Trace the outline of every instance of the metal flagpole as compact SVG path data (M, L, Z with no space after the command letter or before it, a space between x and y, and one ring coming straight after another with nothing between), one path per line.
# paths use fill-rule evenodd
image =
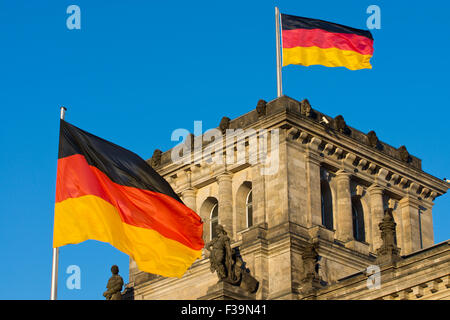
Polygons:
M52 265L52 269L51 290L51 295L50 299L52 300L56 300L57 298L57 288L58 268L59 252L59 248L53 248ZM66 108L62 106L60 109L60 119L64 120Z
M280 97L282 96L282 71L281 52L280 25L280 13L278 7L275 7L275 11L276 31L276 45L277 67L277 96Z

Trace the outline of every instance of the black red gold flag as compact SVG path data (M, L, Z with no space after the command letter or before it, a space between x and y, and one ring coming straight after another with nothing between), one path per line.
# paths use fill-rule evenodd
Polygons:
M282 30L282 48L283 66L294 64L307 66L314 65L323 65L329 67L337 67L342 66L351 70L355 70L367 68L371 69L370 59L373 55L373 38L370 31L352 28L347 26L321 20L294 16L285 14L281 14Z
M53 248L69 244L75 244L90 239L106 242L132 257L136 262L140 270L169 277L181 277L193 262L201 256L201 251L204 245L202 237L203 223L198 215L184 204L165 179L160 176L147 162L134 153L110 142L93 135L61 120L57 176Z

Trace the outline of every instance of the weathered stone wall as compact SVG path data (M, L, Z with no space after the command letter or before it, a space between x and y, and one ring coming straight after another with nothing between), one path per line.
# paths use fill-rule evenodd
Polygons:
M322 281L329 284L363 269L374 262L376 253L382 242L379 227L385 209L390 205L397 225L397 242L402 254L408 254L433 245L432 207L434 198L446 192L449 185L421 171L420 159L377 140L375 135L367 135L315 110L305 108L305 101L299 102L284 96L268 103L264 109L254 110L229 122L229 128L279 130L278 142L275 146L268 143L268 156L278 156L278 169L268 176L261 171L269 166L254 160L264 152L259 148L257 154L249 154L255 141L248 137L241 146L229 139L219 142L204 141L201 148L186 156L201 160L201 151L210 148L215 151L214 155L225 158L227 149L234 152L233 157L237 159L239 147L246 149L246 162L221 164L198 161L194 163L173 163L170 157L171 149L150 161L180 195L187 206L199 213L204 223L204 242L210 241L211 208L217 203L219 210L219 223L223 224L233 242L232 246L239 246L242 255L253 276L260 281L260 288L256 295L256 299L298 299L302 294L305 274L302 253L307 243L316 242ZM130 279L136 299L195 299L205 295L209 287L218 280L210 271L208 253L204 251L202 259L194 263L182 279L168 279L140 272L131 260L130 265ZM331 189L333 206L333 227L330 231L322 226L321 197L320 185L325 171ZM360 200L363 211L365 242L355 241L353 233L353 203L354 199ZM247 229L244 198L251 187L253 198L253 225ZM203 137L195 137L195 141L200 141Z
M396 263L382 266L380 270L380 278L379 287L372 286L368 286L368 282L373 283L367 274L360 272L319 291L316 299L323 300L373 300L377 299L382 300L450 300L450 242L446 241L433 247L419 251L417 253L404 257Z

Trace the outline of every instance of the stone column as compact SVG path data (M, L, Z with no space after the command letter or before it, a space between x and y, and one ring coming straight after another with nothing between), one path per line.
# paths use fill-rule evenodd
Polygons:
M415 200L408 196L407 196L399 201L399 209L401 210L402 228L402 255L405 255L421 249L420 244L419 212L419 203Z
M219 223L224 226L230 237L233 237L234 233L233 222L232 192L232 175L227 172L220 174L217 178L219 190L218 195L218 207Z
M350 186L350 173L343 170L340 170L336 172L337 189L337 237L340 241L347 242L353 239L353 229L352 212L352 208Z
M321 199L320 176L320 157L316 152L321 142L321 140L314 137L310 141L308 148L309 149L306 153L306 170L307 174L308 210L308 214L307 223L308 227L319 225L322 225L321 206Z
M379 225L382 222L384 214L383 195L383 189L377 185L373 185L367 189L370 197L370 204L372 227L371 233L372 235L371 240L372 252L376 252L376 250L380 248L383 243L381 237L381 231Z
M182 192L182 198L185 205L191 209L196 212L196 190L193 188L188 188Z

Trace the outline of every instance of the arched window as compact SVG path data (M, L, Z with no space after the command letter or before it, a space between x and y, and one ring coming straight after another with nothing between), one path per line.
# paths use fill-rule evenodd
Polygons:
M216 203L211 210L210 219L210 238L211 240L217 236L216 227L218 224L218 204Z
M325 226L328 230L333 230L333 211L332 196L330 187L328 182L323 180L322 182L321 180L321 203L322 225Z
M252 226L254 222L253 221L252 191L252 183L249 181L245 181L237 188L235 198L236 225L236 231L239 232L248 228Z
M252 190L250 190L247 196L246 201L246 210L247 224L246 222L247 227L251 227L253 224L253 217L252 198Z
M352 202L352 211L353 231L353 235L354 239L363 243L365 240L364 214L363 209L360 198L358 197L353 197Z

